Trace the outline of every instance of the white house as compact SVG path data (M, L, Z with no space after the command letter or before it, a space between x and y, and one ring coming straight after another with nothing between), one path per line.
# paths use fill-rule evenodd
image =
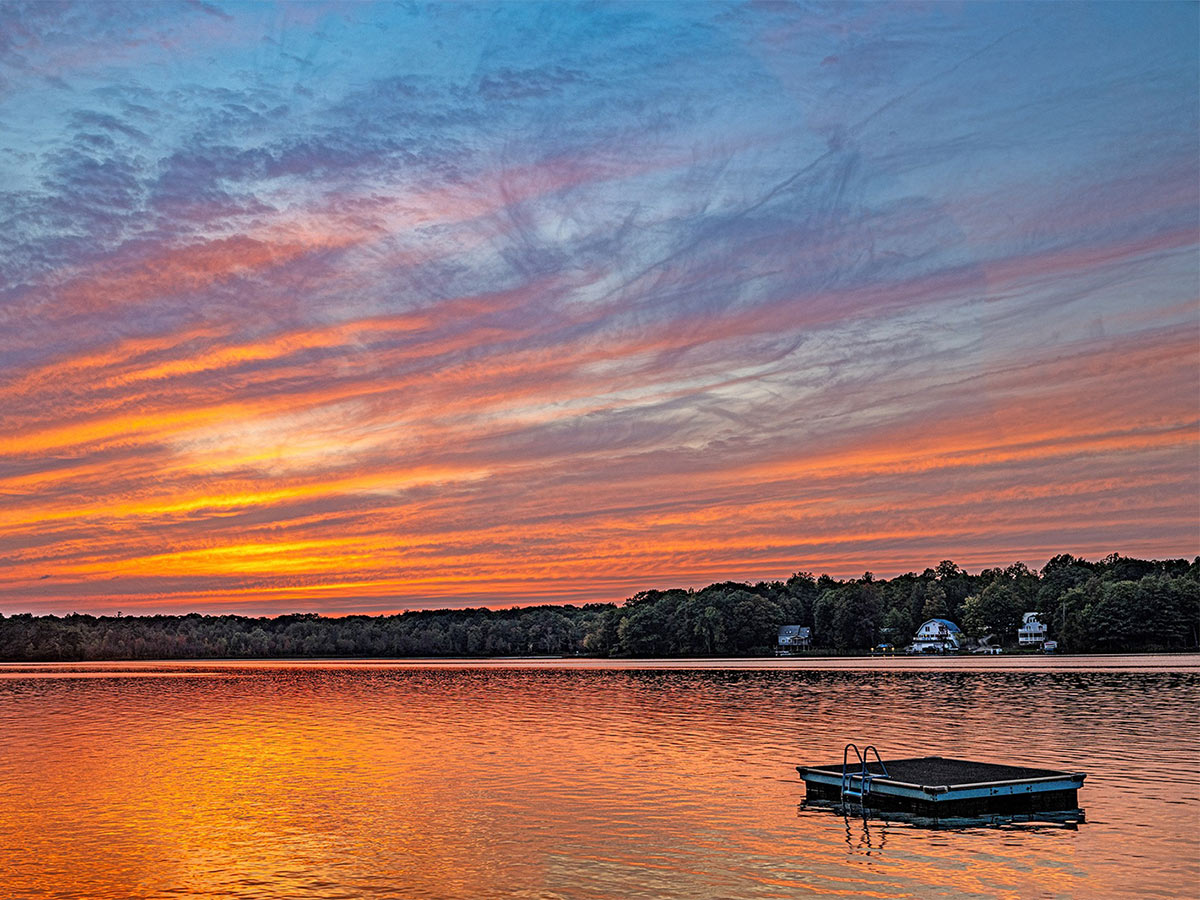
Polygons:
M1023 617L1023 623L1018 632L1019 646L1041 646L1046 642L1047 626L1039 621L1039 612L1026 612Z
M796 649L807 649L811 643L811 628L795 625L779 626L777 642L777 654L784 655Z
M916 652L936 651L941 652L960 650L963 635L955 623L945 619L936 618L927 621L921 625L913 639L912 649Z

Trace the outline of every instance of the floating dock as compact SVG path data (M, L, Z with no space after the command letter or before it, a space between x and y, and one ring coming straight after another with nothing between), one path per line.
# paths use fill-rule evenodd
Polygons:
M882 761L874 747L869 747L860 755L854 744L847 746L842 764L796 767L806 786L807 799L937 819L998 815L1077 811L1078 791L1086 777L1084 773L952 759L933 756ZM873 752L875 762L865 760ZM856 758L848 758L852 749Z

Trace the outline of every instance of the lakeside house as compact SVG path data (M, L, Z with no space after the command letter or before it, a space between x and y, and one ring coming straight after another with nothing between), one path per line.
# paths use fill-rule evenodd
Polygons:
M912 648L913 652L939 652L956 651L960 649L963 637L961 630L956 624L946 619L936 618L927 621L921 625L913 639Z
M1039 621L1039 612L1026 612L1023 617L1023 623L1018 630L1019 646L1042 646L1046 643L1047 626Z
M807 649L811 646L811 628L797 625L784 625L779 627L777 639L777 654L786 655L794 650Z

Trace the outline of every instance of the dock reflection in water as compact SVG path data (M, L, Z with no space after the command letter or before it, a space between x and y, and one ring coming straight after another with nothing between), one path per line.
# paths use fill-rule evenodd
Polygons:
M0 668L0 898L287 897L776 897L821 895L899 897L1177 897L1197 887L1197 706L1200 672L1196 659L1139 660L1125 667L1058 660L1045 670L973 666L912 670L804 663L668 664L205 664ZM1088 771L1080 799L1089 823L1077 830L1032 827L931 829L799 810L805 791L793 766L806 760L838 758L845 743L866 734L896 756L932 753Z
M868 834L873 823L900 823L929 829L960 830L967 828L1041 828L1077 830L1086 820L1086 810L1079 809L1021 814L1001 814L966 816L925 816L899 811L872 809L858 804L806 799L797 806L801 812L824 815L835 815L844 818L849 833L852 821L861 821L863 834Z

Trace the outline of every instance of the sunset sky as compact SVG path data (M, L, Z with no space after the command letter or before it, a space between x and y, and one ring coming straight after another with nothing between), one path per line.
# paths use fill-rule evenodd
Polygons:
M1190 557L1200 551L1200 106L1197 4L485 4L1 4L0 23L0 612L375 612L410 608L620 600L639 590L816 573L889 576L951 559L970 570L1021 561L1036 569L1055 553Z

